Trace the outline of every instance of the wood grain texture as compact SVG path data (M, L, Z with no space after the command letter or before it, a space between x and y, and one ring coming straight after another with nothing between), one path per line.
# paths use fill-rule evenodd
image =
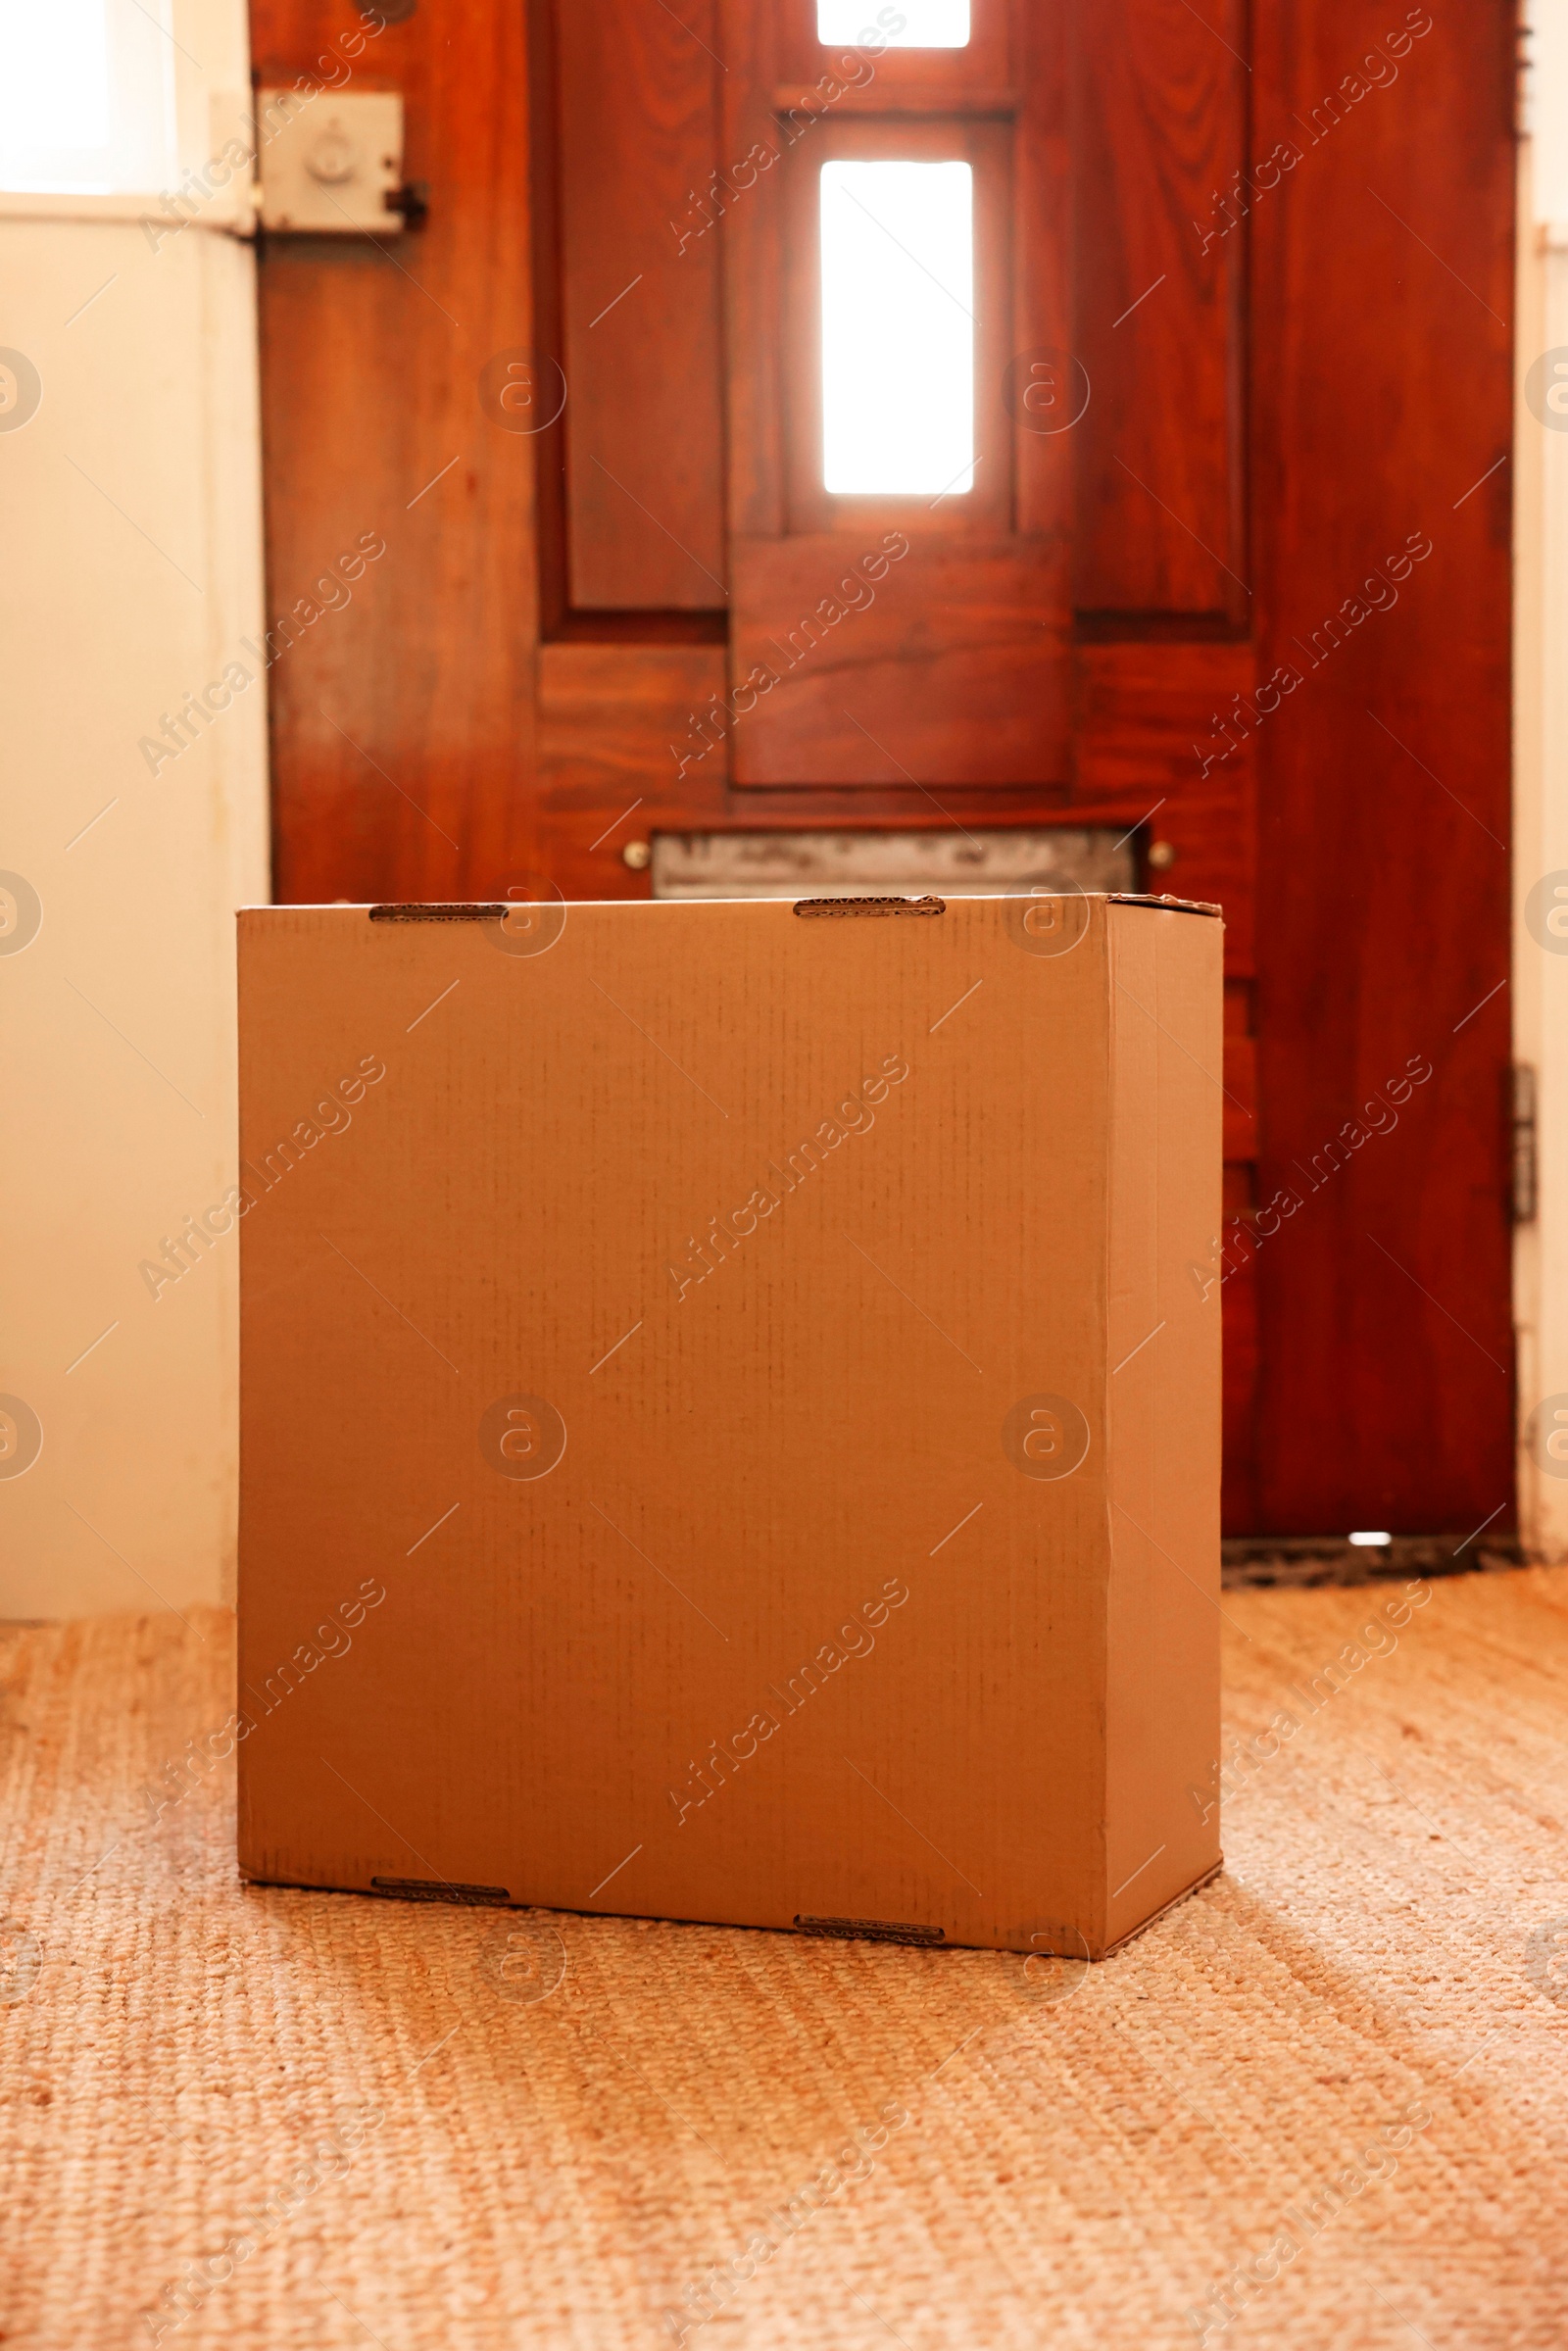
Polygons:
M1177 857L1157 886L1224 906L1226 925L1226 971L1243 978L1255 968L1256 852L1255 762L1259 727L1221 732L1215 722L1253 693L1255 658L1250 645L1128 642L1078 647L1075 807L1145 820L1150 833L1173 847Z
M570 604L577 609L722 610L725 599L722 353L719 309L719 146L714 0L684 0L678 15L638 0L564 0L555 10L562 356L569 389L565 427L567 569Z
M1258 1253L1262 1357L1259 1448L1262 1527L1424 1529L1510 1523L1513 1488L1510 1243L1502 1103L1509 1041L1509 745L1511 318L1514 183L1512 25L1507 10L1450 14L1390 53L1383 87L1372 86L1364 10L1324 2L1260 11L1258 64L1265 139L1297 122L1304 157L1278 194L1254 211L1263 669L1291 661L1304 682L1260 735L1259 1053L1263 1133L1260 1197L1292 1185L1303 1205ZM1434 1072L1401 1102L1367 1111L1413 1061ZM1432 551L1401 575L1399 553L1413 537ZM1311 1172L1336 1139L1345 1156L1334 1172Z
M1249 626L1244 487L1245 394L1246 183L1235 193L1233 176L1253 160L1247 155L1246 0L1219 0L1200 14L1180 0L1081 0L1073 12L1077 284L1073 345L1093 383L1093 400L1074 437L1078 506L1073 590L1078 609L1097 612L1222 614Z
M1256 1089L1256 1040L1247 1035L1227 1035L1224 1045L1223 1079L1225 1094L1223 1116L1223 1150L1226 1163L1249 1162L1257 1158Z
M479 409L478 377L494 354L530 341L527 59L518 13L476 0L417 13L368 41L350 66L329 44L367 31L349 1L256 0L252 22L255 68L263 85L334 73L343 88L397 87L406 91L406 171L430 186L428 224L394 240L270 238L259 274L269 620L295 613L337 558L366 532L384 539L386 553L344 590L353 600L307 622L270 669L276 892L283 901L481 893L527 856L531 809L518 782L530 767L535 608L533 442L494 426Z
M656 826L682 829L724 822L726 742L717 737L705 757L697 756L691 720L723 696L725 658L721 647L624 648L587 644L556 644L541 649L539 672L539 816L542 863L567 898L647 897L648 873L627 868L620 854L628 840L645 839Z
M739 684L762 673L778 681L760 696L754 720L736 736L732 774L739 785L885 783L903 772L932 786L1047 783L1066 775L1068 710L1058 682L1066 670L1065 617L1059 607L1060 569L1044 549L1031 563L1017 540L987 547L929 533L874 588L876 602L855 608L846 580L864 576L863 549L844 533L736 544L731 675Z

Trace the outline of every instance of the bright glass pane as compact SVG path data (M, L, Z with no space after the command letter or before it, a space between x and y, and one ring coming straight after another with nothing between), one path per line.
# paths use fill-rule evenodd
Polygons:
M824 486L835 494L962 493L972 489L974 476L974 372L972 171L966 162L834 161L822 165L820 186L824 441Z
M873 16L870 0L817 0L818 39L826 45L885 45L900 48L966 47L970 38L970 0L898 0L896 5L877 8Z
M172 186L177 174L174 142L174 51L167 0L0 0L0 187L18 191L152 193Z

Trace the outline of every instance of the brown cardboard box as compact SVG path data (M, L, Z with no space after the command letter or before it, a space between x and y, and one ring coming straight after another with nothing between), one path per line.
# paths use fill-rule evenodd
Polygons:
M1172 903L1068 898L875 904L638 903L525 908L260 908L240 916L243 1215L240 1865L255 1880L831 1932L870 1925L923 1940L1101 1955L1217 1867L1219 1300L1206 1269L1220 1219L1221 923Z

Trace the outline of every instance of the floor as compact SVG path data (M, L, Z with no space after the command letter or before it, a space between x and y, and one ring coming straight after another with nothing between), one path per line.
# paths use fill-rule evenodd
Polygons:
M1230 1755L1223 1791L1227 1871L1107 1964L1029 1978L1017 1960L612 1920L462 1910L241 1886L232 1869L232 1763L179 1773L185 1742L226 1719L231 1624L218 1611L1 1634L0 2166L6 2218L0 2341L69 2351L145 2343L453 2351L700 2343L726 2351L1179 2346L1560 2346L1568 2337L1568 1568L1402 1585L1225 1594Z

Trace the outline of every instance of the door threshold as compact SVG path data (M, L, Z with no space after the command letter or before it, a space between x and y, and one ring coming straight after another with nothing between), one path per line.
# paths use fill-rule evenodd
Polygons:
M1381 1543L1356 1543L1340 1537L1257 1537L1225 1539L1221 1543L1222 1583L1225 1588L1345 1586L1512 1570L1531 1563L1516 1534L1396 1536Z

